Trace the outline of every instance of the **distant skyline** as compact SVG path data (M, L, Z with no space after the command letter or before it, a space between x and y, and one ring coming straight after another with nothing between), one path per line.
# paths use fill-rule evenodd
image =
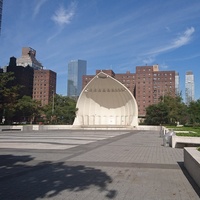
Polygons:
M186 94L185 98L185 102L188 106L190 103L190 102L195 100L194 97L194 77L193 72L189 71L191 72L187 72L185 76L185 94Z
M31 1L23 0L5 0L3 6L3 10L0 40L0 67L8 65L10 56L20 57L21 53L22 47L31 47L37 51L36 57L46 69L54 70L57 74L57 94L67 95L67 79L68 63L72 60L87 60L87 74L95 74L96 69L111 69L116 73L124 73L128 71L135 73L136 66L159 64L159 70L174 70L179 73L180 79L180 88L182 93L182 97L185 98L185 75L187 71L193 71L195 82L195 100L200 99L200 91L198 87L200 84L200 11L200 0L172 0L166 1L154 0L150 1L144 0L139 1L133 0L110 0L106 1L102 0L78 0L74 1L66 0L35 0Z

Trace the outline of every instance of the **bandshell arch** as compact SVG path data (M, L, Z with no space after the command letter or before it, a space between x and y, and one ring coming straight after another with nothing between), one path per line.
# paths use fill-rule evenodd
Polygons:
M132 93L121 83L115 79L108 75L103 72L100 72L88 83L82 91L79 97L76 105L77 109L76 117L74 121L73 126L87 127L105 127L103 126L110 127L108 126L117 127L130 127L130 126L134 127L138 127L138 107L135 99Z

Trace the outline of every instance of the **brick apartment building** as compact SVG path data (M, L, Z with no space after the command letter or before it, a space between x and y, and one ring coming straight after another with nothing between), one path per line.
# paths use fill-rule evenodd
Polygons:
M23 87L20 91L20 97L25 96L23 95L29 96L36 100L41 101L41 106L47 105L52 98L55 93L56 95L56 82L57 74L54 72L50 70L44 70L42 65L36 58L36 50L35 50L30 47L23 47L22 50L22 56L19 58L11 57L10 60L9 65L5 67L5 72L13 72L14 74L15 79L10 83L10 87L14 85L22 85ZM0 73L4 73L2 69L0 69Z
M136 67L135 92L135 97L138 104L138 109L140 117L141 116L145 116L146 112L146 108L150 105L155 104L159 102L160 97L166 95L175 96L175 71L159 71L158 66L159 65L155 65L151 66L140 66Z
M137 66L136 69L136 73L130 73L128 70L126 73L122 74L116 74L111 70L96 70L96 74L97 74L101 71L102 71L107 74L119 81L127 87L132 93L136 99L138 105L138 109L139 117L144 117L146 114L146 107L153 104L158 103L159 101L160 96L168 95L175 96L175 76L176 72L174 71L159 71L158 65L154 65L152 66ZM94 75L87 75L83 76L82 81L83 88L89 83L92 78L94 78Z
M15 86L17 85L21 85L22 87L22 88L19 93L20 97L25 96L23 95L30 96L32 99L33 83L33 75L34 71L32 67L29 66L29 65L25 67L21 66L17 66L16 63L16 58L11 56L9 64L6 68L6 72L13 72L13 74L15 78L10 84L9 87Z
M50 70L46 70L40 69L42 70L34 70L33 90L33 99L41 101L41 105L43 106L48 104L52 98L55 93L56 95L56 82L57 74L54 72Z
M33 77L33 84L32 97L33 99L41 101L41 105L43 106L48 104L52 97L56 92L56 73L50 70L45 70L43 69L43 65L37 60L36 55L36 50L30 47L23 47L22 49L22 53L21 57L17 59L17 65L24 66L24 67L29 66L34 70Z

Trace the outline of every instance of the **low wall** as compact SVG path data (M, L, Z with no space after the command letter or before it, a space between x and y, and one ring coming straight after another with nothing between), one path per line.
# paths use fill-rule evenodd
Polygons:
M41 125L42 127L41 126L42 130L65 130L72 129L72 125Z
M198 151L196 147L186 147L188 148L184 148L184 165L191 177L192 177L199 187L200 187L200 151Z
M15 131L19 131L23 130L23 125L15 125L11 126L7 125L2 125L4 126L0 126L0 131L9 131L7 130L13 131L11 130Z
M197 146L199 145L200 147L200 137L196 137L180 136L173 135L172 138L172 148L181 147L187 146L188 145L193 146Z
M162 127L160 126L150 126L146 125L145 127L144 125L142 126L142 125L137 127L134 129L139 130L149 130L156 131L160 131Z
M0 131L30 131L47 130L58 130L62 129L63 130L72 129L72 125L12 125L8 126L0 126Z
M147 126L129 127L116 127L112 126L102 127L84 127L69 125L12 125L14 126L10 125L12 126L0 126L0 131L10 131L14 130L25 131L29 131L54 130L67 130L71 129L78 130L123 130L127 131L132 130L143 130L160 131L161 129L161 127L159 126Z

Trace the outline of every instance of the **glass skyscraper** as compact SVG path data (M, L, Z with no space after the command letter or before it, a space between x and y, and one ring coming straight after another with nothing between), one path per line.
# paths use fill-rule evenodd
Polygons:
M3 0L0 0L0 34L1 32L1 28L2 16L3 2Z
M186 72L185 81L185 102L188 106L190 102L195 100L194 89L194 76L192 72L191 71L187 71L189 72Z
M68 63L68 75L67 92L67 96L75 98L77 98L80 94L82 90L82 76L85 75L86 75L87 62L84 60L73 60Z

